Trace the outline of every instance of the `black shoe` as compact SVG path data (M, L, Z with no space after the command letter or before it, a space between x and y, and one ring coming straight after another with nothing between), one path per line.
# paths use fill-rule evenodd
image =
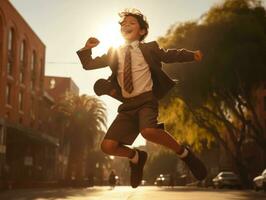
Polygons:
M207 174L207 170L205 166L201 160L194 155L194 154L189 148L185 147L188 151L188 155L184 158L181 158L186 164L192 173L195 178L201 181L202 180L206 178Z
M129 162L131 170L130 182L132 187L135 188L137 188L140 184L142 180L143 176L143 170L145 163L147 159L147 153L144 151L137 150L139 155L139 160L137 164L132 163L131 161Z

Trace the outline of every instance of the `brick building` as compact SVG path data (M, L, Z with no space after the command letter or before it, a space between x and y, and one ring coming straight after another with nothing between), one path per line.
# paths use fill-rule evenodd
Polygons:
M56 176L58 180L64 180L66 179L68 163L69 152L70 150L69 141L66 141L66 137L65 126L61 127L54 121L51 122L49 121L52 117L53 113L50 108L48 109L47 110L47 106L42 106L44 110L43 113L45 124L49 130L53 130L55 133L55 137L57 137L59 141L59 146L56 153L56 159L57 157L56 166ZM47 76L45 76L44 80L44 84L45 96L50 98L49 99L53 101L52 105L50 105L50 107L56 102L60 101L64 97L66 93L70 93L78 96L79 94L79 89L78 87L71 78L67 77ZM46 101L46 104L50 102Z
M44 74L45 46L42 42L8 0L1 0L0 3L0 177L0 181L8 178L12 182L23 182L27 180L39 180L52 178L55 159L54 154L59 141L47 131L43 129L42 113L39 105L50 101L48 96L44 92Z
M53 97L55 101L57 101L64 96L67 92L71 93L75 95L79 95L79 89L77 85L73 82L71 78L67 77L46 76L45 76L44 83L44 87L46 92L52 97Z

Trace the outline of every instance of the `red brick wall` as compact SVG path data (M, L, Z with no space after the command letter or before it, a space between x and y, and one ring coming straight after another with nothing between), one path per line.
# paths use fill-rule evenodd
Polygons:
M72 80L71 78L65 77L47 76L45 76L44 82L44 86L45 90L49 95L53 97L55 101L57 101L64 96L67 91L76 95L79 95L79 89L76 85Z
M4 94L3 85L3 80L2 75L3 77L3 71L2 73L3 69L3 16L2 18L3 14L1 10L0 11L0 116L4 115L3 114L4 108L3 98Z
M0 50L0 74L1 72L0 81L0 118L6 117L9 122L18 123L31 127L38 127L39 121L38 104L42 97L43 91L44 66L45 54L45 46L22 17L8 1L4 0L0 0L0 39L1 43ZM8 36L11 29L14 31L14 38L12 48L12 73L8 74L7 68L8 60ZM23 68L20 69L20 48L24 40L25 42L25 54ZM9 105L7 104L6 97L6 91L7 85L11 85L11 101ZM33 52L36 52L36 63L32 72L31 70L31 65ZM19 109L19 93L23 92L23 108ZM24 74L25 81L20 81L20 76L22 70ZM31 87L31 83L34 79L35 84L34 88ZM34 115L36 119L32 119Z

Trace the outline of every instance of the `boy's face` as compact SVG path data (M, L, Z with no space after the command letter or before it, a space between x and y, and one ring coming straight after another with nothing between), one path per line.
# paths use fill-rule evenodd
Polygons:
M132 16L126 16L122 22L121 25L121 33L124 39L128 42L132 42L136 40L139 40L141 36L145 34L146 32L146 30L145 29L141 29L139 24L136 18Z

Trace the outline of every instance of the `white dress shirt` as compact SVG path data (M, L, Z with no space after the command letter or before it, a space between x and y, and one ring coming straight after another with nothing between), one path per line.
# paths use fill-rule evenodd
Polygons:
M128 98L136 96L142 94L142 93L152 91L153 82L151 76L150 68L145 60L143 55L139 47L139 41L135 41L131 43L123 45L118 48L118 66L117 79L120 86L122 90L122 95L124 98ZM124 65L126 46L130 45L133 47L130 49L131 53L131 63L133 87L135 89L130 93L124 90L124 83L123 85L124 77L123 79L124 73Z

